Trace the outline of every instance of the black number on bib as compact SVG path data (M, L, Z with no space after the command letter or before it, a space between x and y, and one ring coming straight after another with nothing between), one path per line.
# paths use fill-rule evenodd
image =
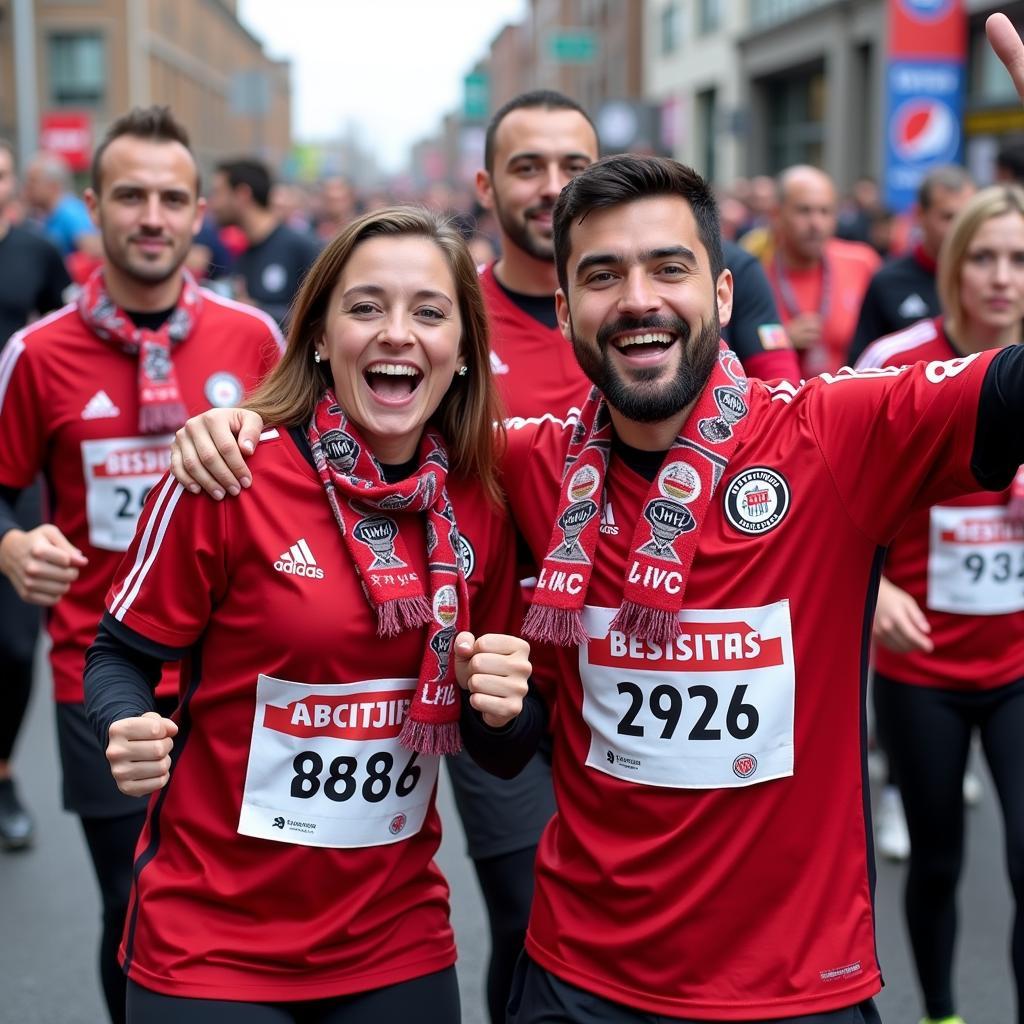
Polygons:
M650 707L653 715L665 723L661 735L661 739L671 739L678 724L682 711L682 696L676 688L666 684L661 684L652 691L650 698ZM667 707L664 705L667 697Z
M421 768L415 764L418 753L414 752L413 753L403 769L397 781L395 788L395 792L398 797L405 797L409 795L416 786L421 775Z
M367 778L362 787L363 799L371 804L384 800L390 791L391 785L390 772L395 761L389 752L380 752L370 757L367 763Z
M131 491L127 488L123 487L115 487L115 493L120 501L116 514L117 517L127 519L134 518L133 512L131 511L132 497Z
M704 685L693 685L686 691L691 698L702 698L705 702L703 710L689 735L690 740L717 740L721 738L721 729L707 729L707 727L718 707L718 696L714 688Z
M964 561L964 566L972 575L972 582L978 582L983 574L985 566L985 561L981 554L975 553L967 555Z
M747 684L741 684L736 687L729 705L726 718L726 725L729 733L736 739L747 739L755 733L759 724L759 715L755 707L751 704L742 703L747 689ZM741 727L739 723L741 718L745 719L746 725Z
M643 707L643 693L639 686L627 681L619 682L617 689L620 694L629 694L631 702L630 706L618 724L617 731L620 735L633 736L644 736L643 726L637 726L633 724L637 715Z
M293 768L296 774L291 783L290 793L293 798L308 799L314 796L320 790L320 782L319 775L323 768L322 758L314 751L305 751L297 754L293 761Z
M366 777L360 788L356 775L360 761L355 757L343 754L331 760L327 776L322 785L324 796L334 802L347 802L360 790L363 800L369 803L377 803L386 799L391 791L392 783L391 774L394 767L394 758L388 751L380 751L369 756L365 763ZM303 751L296 755L293 761L294 776L290 786L291 797L299 799L310 799L321 790L321 774L324 768L323 758L316 751ZM404 799L416 788L423 770L416 762L417 756L414 752L404 766L395 785L395 795Z
M324 795L334 802L344 802L351 798L356 789L354 774L358 764L356 758L346 755L342 755L333 759L330 766L330 772L327 780L324 785ZM344 784L340 793L338 789L339 783Z
M684 699L680 691L666 682L653 687L647 702L651 715L663 723L660 739L671 740L682 716ZM726 713L725 725L730 736L742 740L750 738L758 729L760 718L755 705L743 701L749 686L740 683L733 691ZM720 705L719 694L712 686L696 684L686 690L688 698L703 700L703 706L687 738L697 741L713 741L722 739L722 729L709 727ZM617 684L618 693L629 696L630 702L617 727L618 735L642 737L646 734L644 726L635 724L637 716L644 708L644 693L640 686L632 682L622 681Z
M993 582L1002 583L1007 581L1011 578L1012 572L1011 557L1009 553L1005 551L999 551L994 554L993 559L996 568L993 572Z

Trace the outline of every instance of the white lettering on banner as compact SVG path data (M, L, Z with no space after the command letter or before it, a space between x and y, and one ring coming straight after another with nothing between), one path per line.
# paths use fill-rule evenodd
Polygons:
M930 512L927 605L930 609L958 614L999 615L1024 610L1024 521L1010 516L1006 506L958 507L934 506Z
M721 788L751 785L793 774L795 675L789 602L781 601L762 608L680 611L681 633L670 642L660 644L610 629L616 609L585 606L582 619L589 641L580 646L579 660L583 691L583 716L592 734L586 765L629 782L671 788Z
M86 496L86 509L90 543L97 548L114 551L126 551L135 535L137 521L148 493L170 466L171 434L146 437L113 438L82 441L81 445Z
M438 773L439 757L417 754L401 746L398 738L417 683L415 679L383 679L344 684L306 684L260 675L258 679L256 709L238 828L240 834L292 844L339 848L369 847L401 841L419 832L430 807ZM455 695L436 693L437 704Z

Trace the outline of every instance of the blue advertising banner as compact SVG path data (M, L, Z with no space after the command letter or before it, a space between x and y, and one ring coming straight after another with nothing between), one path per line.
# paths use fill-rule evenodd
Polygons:
M885 193L887 206L896 212L903 212L914 204L917 187L926 172L936 165L960 162L962 158L962 114L964 98L964 71L962 62L946 60L926 61L897 61L890 63L887 76L887 111Z

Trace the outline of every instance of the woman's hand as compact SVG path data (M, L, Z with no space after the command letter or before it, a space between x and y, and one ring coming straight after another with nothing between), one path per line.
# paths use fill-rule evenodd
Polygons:
M227 409L211 409L190 419L177 431L171 451L171 470L176 480L194 494L204 492L220 501L226 494L236 495L251 485L251 477L242 454L252 455L264 425L261 417L252 411L231 408Z
M896 653L908 653L916 651L928 653L934 650L934 644L929 635L931 627L925 615L912 597L882 576L880 583L873 628L873 636L876 642Z
M517 637L503 634L487 634L477 637L464 630L455 639L455 673L459 685L470 693L469 703L482 717L485 724L491 728L500 729L513 720L521 713L532 668L529 658L530 648L528 642Z
M162 717L156 712L147 712L141 716L122 719L111 724L108 733L109 740L105 755L111 767L111 772L120 791L129 796L147 796L166 785L169 779L171 761L170 754L178 728L172 720Z

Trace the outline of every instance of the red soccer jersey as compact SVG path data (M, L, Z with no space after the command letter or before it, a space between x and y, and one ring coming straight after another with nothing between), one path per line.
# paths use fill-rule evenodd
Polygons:
M881 258L866 244L831 238L826 244L824 263L805 270L780 269L778 258L773 257L766 262L765 269L773 289L784 326L800 313L821 312L824 318L820 345L813 349L798 352L802 372L807 375L836 371L846 363L847 352L855 330L864 296L871 278L881 265Z
M875 665L880 673L906 683L979 691L1000 686L1024 676L1024 520L1010 510L1010 489L1000 492L979 492L914 511L889 548L883 572L896 585L911 595L929 620L935 651L898 654L876 644ZM863 354L859 367L898 366L916 362L949 359L957 354L944 332L941 317L919 323L873 343Z
M130 978L158 992L213 999L265 1001L314 999L382 987L448 967L456 960L444 879L432 862L441 834L433 796L439 758L409 753L396 740L424 658L425 629L382 640L317 474L288 433L268 432L252 459L259 485L224 504L190 496L168 477L158 487L108 597L108 615L169 654L182 653L182 701L170 783L150 803L148 820L137 850L136 879L121 953ZM449 492L462 539L474 630L509 632L518 609L511 530L505 511L493 509L474 487L449 475ZM408 517L406 544L414 571L427 580L425 532L420 517Z
M571 408L581 408L592 386L578 365L571 345L557 327L549 328L519 308L496 281L492 265L481 271L480 278L491 331L491 368L508 416L515 418L541 417L546 414L564 415Z
M0 355L0 486L27 488L41 471L47 480L48 519L90 559L78 579L47 615L55 693L58 702L81 702L85 652L94 637L103 608L103 598L115 570L132 537L146 494L168 467L172 434L139 436L138 361L101 340L84 324L75 305L69 305L13 336ZM172 352L182 396L190 416L212 406L235 406L279 359L283 341L273 320L256 310L203 291L203 306L192 335ZM175 692L170 672L160 693Z
M709 510L687 585L680 638L665 648L609 630L630 567L632 536L650 485L613 454L606 483L606 508L583 617L590 641L578 650L558 648L553 763L558 812L541 839L527 950L544 968L587 991L657 1014L715 1020L762 1019L819 1013L856 1003L878 992L863 756L864 634L879 557L911 508L978 487L969 469L981 382L990 354L927 368L819 377L798 388L751 381L739 443ZM549 552L569 431L549 422L511 431L506 474L514 516L538 560ZM681 582L669 553L659 585L669 592ZM569 572L551 582L571 592L578 583Z

